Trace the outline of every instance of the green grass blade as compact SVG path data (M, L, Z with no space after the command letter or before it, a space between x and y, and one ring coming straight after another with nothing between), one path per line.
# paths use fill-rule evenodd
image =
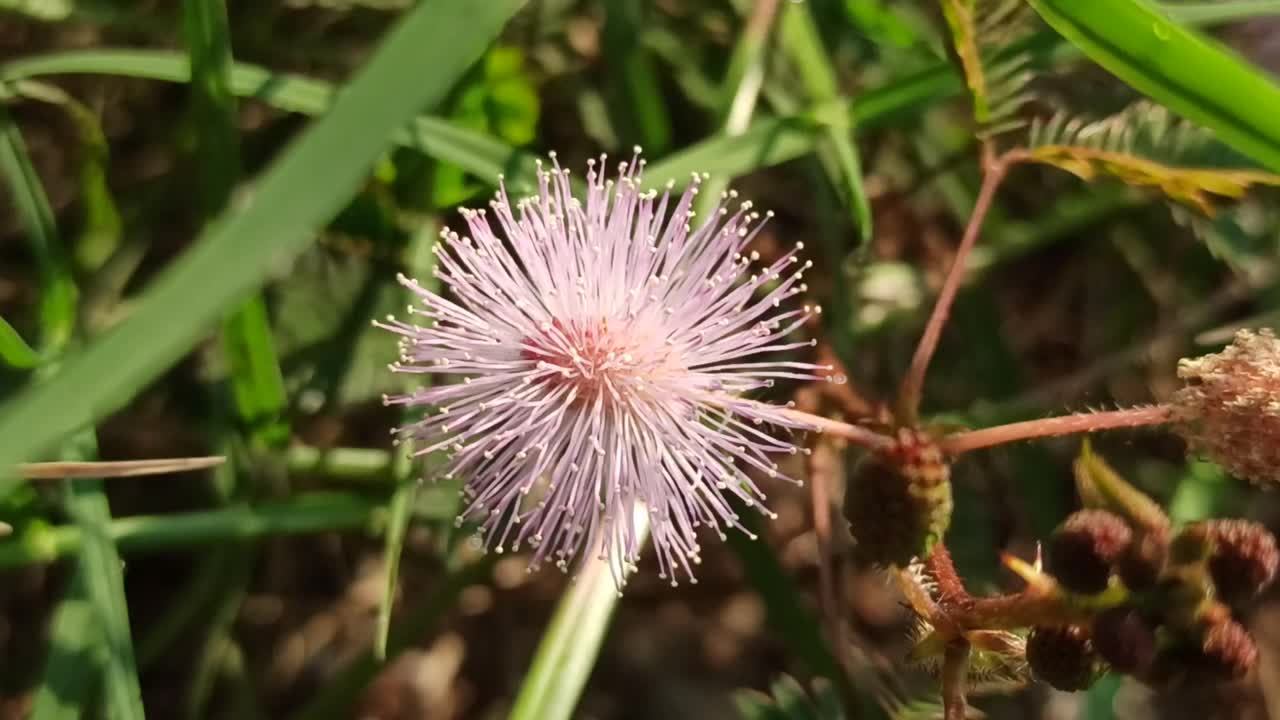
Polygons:
M585 565L563 595L550 623L539 644L532 663L520 687L509 720L567 720L571 717L589 677L621 593L610 569L610 561L600 559L596 551L588 551ZM635 521L639 542L647 542L648 518L644 510L636 513Z
M72 574L63 600L59 603L49 628L49 652L42 671L42 682L35 692L31 710L31 720L79 720L96 687L98 674L106 661L105 647L100 641L98 616L89 598L84 573L77 572Z
M261 285L272 270L296 255L357 188L393 132L411 120L423 107L437 103L495 36L520 3L516 0L494 0L479 5L469 0L427 0L406 15L323 118L306 130L247 194L198 238L192 248L149 287L127 319L68 362L54 381L24 390L0 415L0 468L10 467L48 448L89 418L98 418L117 408L189 350L221 315ZM0 481L0 496L13 489L15 480Z
M832 121L823 128L821 144L830 147L830 153L820 151L819 156L841 198L851 209L860 241L864 246L870 239L873 232L871 208L863 183L860 154L854 141L856 130L852 123L850 113L838 112L826 116ZM830 63L830 53L826 50L809 7L804 4L789 4L782 12L780 35L783 48L794 64L812 101L825 103L838 98L838 84L835 70Z
M4 318L0 317L0 360L10 367L17 369L31 369L37 366L40 361L39 355L26 342L21 336Z
M672 135L671 119L651 57L640 41L644 28L644 13L648 4L639 0L605 0L606 16L603 33L606 62L613 76L612 89L620 94L619 125L627 129L627 135L653 156L663 155L670 146Z
M29 243L41 274L40 325L42 332L39 344L45 351L56 354L69 342L74 329L78 292L73 279L66 270L67 264L58 238L54 216L39 179L29 159L21 134L4 107L0 103L0 168L26 230ZM0 463L0 467L12 466L15 462Z
M113 720L139 720L144 717L140 688L133 648L123 578L122 562L110 530L112 518L102 481L93 479L67 480L67 511L80 530L81 543L77 574L84 576L86 592L95 613L96 632L105 648L105 663L102 667L103 698L107 717ZM74 441L73 453L63 454L67 458L90 459L96 455L96 443L92 431L84 431Z
M1280 169L1280 88L1265 75L1210 38L1170 19L1159 7L1142 0L1028 0L1038 13L1056 30L1096 62L1138 90L1189 119L1213 130L1223 141L1276 172Z

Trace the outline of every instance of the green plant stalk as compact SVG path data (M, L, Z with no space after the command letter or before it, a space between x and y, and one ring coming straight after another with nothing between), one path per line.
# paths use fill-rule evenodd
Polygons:
M618 559L601 559L595 548L584 553L584 566L563 595L535 653L533 661L522 683L509 718L513 720L567 720L571 717L593 668L614 610L622 593L615 575L626 572L613 565ZM636 508L635 522L639 543L647 542L649 525L647 510Z
M851 209L861 246L870 241L873 231L871 206L864 187L860 155L854 140L858 132L849 112L838 112L820 116L825 120L819 143L819 157L843 200ZM789 3L781 17L780 36L783 48L790 57L811 100L820 105L838 99L838 82L809 7L803 4Z
M385 518L384 499L351 493L313 492L299 495L287 501L261 503L255 506L234 506L198 512L115 518L106 529L106 536L115 541L122 553L163 552L280 534L298 534L380 527ZM0 541L0 568L11 568L40 563L49 563L80 551L86 539L84 530L76 525L52 526L36 523L26 526Z
M1213 130L1223 141L1274 171L1280 171L1280 90L1271 79L1211 39L1171 19L1159 7L1142 0L1028 0L1046 22L1096 62L1131 86L1189 119Z
M322 119L311 125L264 175L251 193L225 213L137 300L129 317L66 362L56 379L21 391L0 413L0 467L9 467L46 451L73 430L120 407L197 343L226 310L242 301L264 282L272 269L295 256L311 242L315 233L356 189L393 132L446 94L454 81L476 59L518 7L519 0L493 0L479 5L469 0L428 0L407 13ZM0 498L17 486L15 479L0 479ZM425 76L415 70L427 62L434 70Z

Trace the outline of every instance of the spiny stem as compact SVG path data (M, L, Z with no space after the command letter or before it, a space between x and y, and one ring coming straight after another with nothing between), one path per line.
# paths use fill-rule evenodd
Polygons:
M950 268L901 386L898 401L898 423L912 427L918 424L918 415L925 377L932 357L937 347L967 265L967 258L976 243L981 227L994 199L995 194L1011 163L1011 157L993 158L989 145L983 145L984 176L975 205Z
M890 437L869 429L856 425L835 420L795 409L784 409L780 412L795 421L810 427L814 431L829 433L861 447L872 450L885 449L894 444L895 440Z
M1146 426L1164 424L1174 419L1175 411L1171 406L1161 404L1110 411L1082 413L1019 422L949 435L938 441L939 448L945 453L955 455L974 450L1028 439L1091 432L1109 429Z

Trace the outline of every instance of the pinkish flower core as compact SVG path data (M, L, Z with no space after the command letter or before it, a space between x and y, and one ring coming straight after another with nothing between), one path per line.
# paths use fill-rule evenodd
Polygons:
M399 278L420 300L409 312L419 323L390 319L375 324L403 336L396 372L448 376L452 381L386 399L386 403L434 408L434 413L396 432L416 443L415 454L448 453L447 476L464 478L465 520L476 521L486 544L497 551L532 547L531 569L549 559L565 570L588 549L612 560L619 580L638 560L643 536L633 514L638 506L646 512L663 577L689 576L700 559L698 529L744 528L732 500L767 513L754 476L781 476L772 454L798 452L794 444L765 432L761 425L806 428L787 409L740 397L782 378L808 380L827 367L777 357L813 344L788 338L819 308L783 303L806 290L796 249L763 268L751 267L760 255L747 250L762 222L748 201L731 210L736 193L726 193L710 218L695 225L693 202L703 177L697 175L672 207L670 192L643 191L639 155L619 165L618 180L608 180L589 163L585 205L573 196L567 169L538 169L539 193L513 204L502 186L487 210L463 210L471 237L445 230L437 247L439 290Z

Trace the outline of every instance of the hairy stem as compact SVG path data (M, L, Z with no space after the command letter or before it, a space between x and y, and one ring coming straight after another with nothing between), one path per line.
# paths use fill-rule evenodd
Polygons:
M947 454L955 455L974 450L1029 439L1091 432L1109 429L1146 426L1164 424L1174 419L1175 411L1171 406L1162 404L1111 411L1080 413L1063 416L1018 422L982 429L956 433L943 438L938 442L939 448Z
M784 409L780 412L790 419L815 431L827 433L844 439L851 443L867 449L874 450L884 449L894 444L895 440L887 435L856 425L832 419L795 409Z
M937 347L967 265L967 259L975 244L984 220L991 207L996 191L1006 174L1011 162L1009 157L992 158L990 146L984 145L984 176L976 202L950 268L901 386L898 401L898 420L900 424L913 426L917 424L924 382L930 361Z

